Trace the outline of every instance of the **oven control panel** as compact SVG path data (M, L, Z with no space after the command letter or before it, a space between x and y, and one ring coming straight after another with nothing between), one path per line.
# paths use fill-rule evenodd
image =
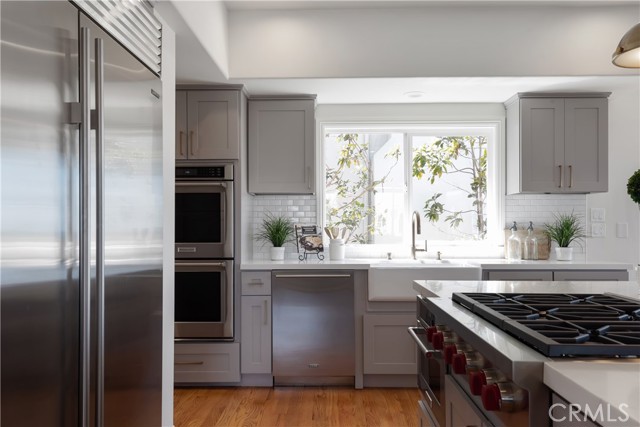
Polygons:
M176 167L176 180L233 180L233 165L229 164L224 165L196 166L180 166Z

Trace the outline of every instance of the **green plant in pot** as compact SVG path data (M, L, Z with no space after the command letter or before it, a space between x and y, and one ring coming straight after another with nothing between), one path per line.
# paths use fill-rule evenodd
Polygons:
M633 201L640 207L640 169L631 175L628 181L627 186L627 192Z
M558 246L555 250L557 260L562 261L570 261L572 257L573 248L569 247L572 242L580 240L585 237L584 229L580 221L580 218L572 212L569 214L562 213L554 215L555 219L553 223L544 225L545 233L550 241L555 241Z
M265 243L271 243L273 247L270 250L270 255L272 260L283 260L285 248L283 246L284 244L293 240L294 230L294 226L290 218L281 216L276 216L270 213L267 213L261 224L255 237L256 240Z

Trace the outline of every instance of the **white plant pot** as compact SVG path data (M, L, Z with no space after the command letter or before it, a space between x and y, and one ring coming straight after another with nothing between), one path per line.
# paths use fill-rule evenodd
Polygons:
M270 250L270 254L271 260L275 261L279 261L284 260L285 248L283 247L271 247Z
M559 261L572 261L573 249L572 247L556 247L555 249L556 255L556 259Z

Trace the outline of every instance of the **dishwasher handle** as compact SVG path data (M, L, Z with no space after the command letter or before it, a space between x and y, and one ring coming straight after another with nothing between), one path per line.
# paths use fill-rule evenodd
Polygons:
M275 274L275 278L352 278L351 274Z

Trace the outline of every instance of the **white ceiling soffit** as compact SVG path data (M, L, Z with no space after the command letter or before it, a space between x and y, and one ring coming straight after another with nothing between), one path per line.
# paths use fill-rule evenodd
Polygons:
M447 78L404 78L360 79L254 79L230 80L231 83L243 83L250 94L255 95L281 94L285 95L308 94L317 94L317 104L438 103L458 103L473 102L477 103L496 102L503 102L518 92L539 91L559 92L566 91L614 92L633 90L637 93L640 88L640 76L608 76L568 77L505 77ZM412 97L408 95L413 92L420 92L420 97Z
M224 3L229 10L252 10L315 9L340 9L363 8L387 8L410 7L421 7L427 5L455 5L459 6L472 5L512 4L519 5L569 6L600 5L614 5L637 4L638 0L488 0L388 0L282 0L278 1L266 0L225 0Z

